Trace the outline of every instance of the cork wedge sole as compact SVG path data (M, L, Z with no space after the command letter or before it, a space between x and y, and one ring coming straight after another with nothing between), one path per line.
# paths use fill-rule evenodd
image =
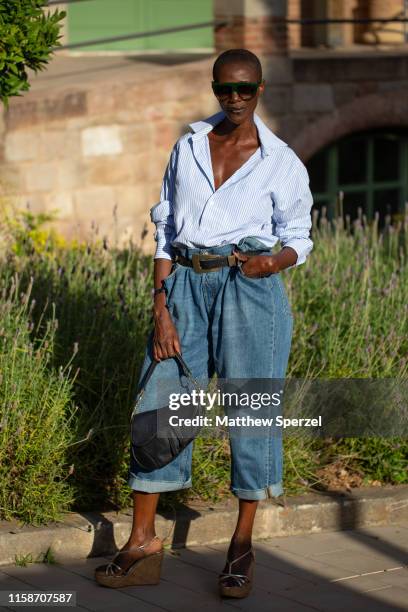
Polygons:
M122 575L108 575L104 572L95 572L95 578L98 583L103 586L113 588L120 588L128 586L154 585L160 582L161 568L164 554L163 550L149 555L136 560Z
M224 598L244 598L248 596L252 589L254 568L254 557L252 548L232 562L227 561L229 567L228 572L219 575L219 595ZM251 564L249 568L248 575L238 574L232 572L232 565L249 554L251 555ZM232 579L237 583L233 586L227 586L225 582L227 578Z
M243 598L247 597L250 593L252 588L252 577L250 574L249 578L249 582L241 586L231 586L219 585L219 591L220 597L225 598Z
M252 587L252 582L248 582L240 587L238 586L234 587L220 586L219 589L220 597L226 597L224 598L230 597L236 599L242 599L250 594Z

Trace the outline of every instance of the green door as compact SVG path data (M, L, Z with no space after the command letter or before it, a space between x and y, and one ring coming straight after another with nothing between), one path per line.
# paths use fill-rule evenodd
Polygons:
M70 4L68 8L68 34L70 43L74 43L106 37L110 37L204 22L213 20L212 0L86 0L82 2ZM212 27L198 29L162 35L83 47L81 50L116 50L191 49L213 49L213 31Z

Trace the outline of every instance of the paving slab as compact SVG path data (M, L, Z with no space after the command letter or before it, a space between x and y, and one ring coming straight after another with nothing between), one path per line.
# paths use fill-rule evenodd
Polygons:
M393 587L385 588L377 587L376 589L372 589L368 591L365 591L366 594L375 596L376 599L384 605L388 606L392 610L396 609L407 610L408 608L408 590L401 587Z
M344 570L337 565L302 556L296 553L274 548L270 550L266 545L258 544L256 551L256 556L257 562L282 573L297 577L305 582L313 584L320 581L333 580L344 575Z
M31 564L27 567L7 567L2 569L1 573L23 581L31 586L33 590L54 591L76 591L78 605L83 607L88 610L103 610L110 606L116 607L117 609L131 605L146 604L143 600L136 599L131 593L124 591L117 591L110 589L104 589L87 578L78 579L78 576L66 570L58 565L36 564ZM4 580L2 589L8 581ZM147 612L155 607L150 608L146 607ZM101 563L105 562L102 558Z
M367 529L349 530L333 533L315 534L269 540L268 547L272 546L277 553L282 551L291 552L313 560L344 568L353 568L357 571L360 565L366 563L366 556L370 558L369 565L366 565L368 571L374 571L379 568L375 566L406 564L408 560L408 530L402 525L381 527L381 536L377 535L375 531Z

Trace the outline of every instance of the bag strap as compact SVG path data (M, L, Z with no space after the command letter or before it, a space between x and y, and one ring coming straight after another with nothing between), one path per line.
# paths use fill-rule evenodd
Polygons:
M180 353L176 352L175 356L178 360L182 367L186 376L193 384L198 390L200 386L198 382L193 376L191 371L188 367L186 363L183 359Z
M131 419L132 419L143 396L145 388L153 373L155 368L159 362L153 359L142 380L139 388L135 402L134 408L132 412ZM179 362L181 365L185 375L191 381L198 391L200 391L200 386L197 380L193 376L191 371L185 362L180 353L176 352L174 356Z

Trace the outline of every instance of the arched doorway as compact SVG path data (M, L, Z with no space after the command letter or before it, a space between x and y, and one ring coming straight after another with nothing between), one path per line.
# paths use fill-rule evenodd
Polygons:
M353 219L357 217L358 207L361 207L368 220L373 219L375 212L379 212L381 225L388 214L395 220L401 215L408 200L408 130L392 128L358 132L348 135L329 145L311 157L306 164L310 178L310 184L316 208L326 207L328 217L332 218L341 212ZM339 210L339 192L343 192L342 205L343 211Z

